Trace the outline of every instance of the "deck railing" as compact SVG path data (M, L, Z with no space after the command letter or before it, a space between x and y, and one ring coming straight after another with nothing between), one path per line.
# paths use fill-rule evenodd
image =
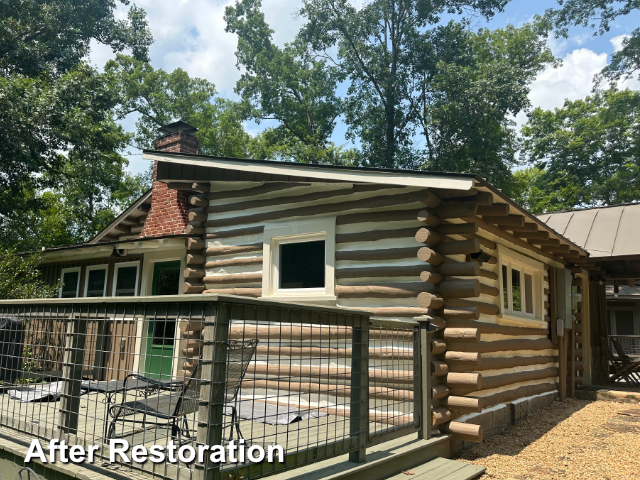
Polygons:
M60 299L0 302L0 425L23 432L42 440L61 439L69 445L98 446L96 456L111 459L110 446L143 445L150 455L152 445L175 446L177 461L124 462L123 457L114 454L122 469L135 469L163 479L219 479L228 474L250 480L345 453L354 462L365 461L367 446L416 432L428 439L431 431L430 366L426 323L370 320L362 311L257 300L239 297L193 296ZM231 441L244 448L244 458L214 458L204 446L229 445ZM275 461L253 462L262 452L275 456Z
M618 353L615 347L613 340L616 340L626 355L640 357L640 335L609 335L609 345L613 353Z

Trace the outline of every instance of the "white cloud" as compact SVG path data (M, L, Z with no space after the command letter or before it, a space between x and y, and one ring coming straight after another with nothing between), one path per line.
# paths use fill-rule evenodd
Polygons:
M625 34L621 35L619 35L611 38L610 41L613 47L614 47L614 51L617 52L621 50L622 48L622 44L625 39L629 37L629 35Z

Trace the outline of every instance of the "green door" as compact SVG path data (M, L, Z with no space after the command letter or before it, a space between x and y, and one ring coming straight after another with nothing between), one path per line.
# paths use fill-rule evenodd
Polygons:
M173 360L175 331L176 323L174 318L165 320L158 320L149 322L146 353L145 374L150 377L160 379L169 379L172 375L172 364ZM159 262L154 265L152 289L152 295L174 295L179 293L180 267L180 261L172 261L170 262Z

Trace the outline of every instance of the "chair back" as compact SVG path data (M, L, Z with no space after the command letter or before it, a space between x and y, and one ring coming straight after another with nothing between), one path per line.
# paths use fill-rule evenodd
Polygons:
M225 392L225 402L230 402L235 400L249 364L257 348L258 339L250 339L252 340L239 341L231 340L228 345L227 360L227 366Z
M603 350L604 350L608 360L615 364L617 360L610 348L607 340L604 336L600 338Z
M182 389L175 411L174 416L178 416L196 412L199 408L199 401L201 385L201 377L202 359L199 358L194 370Z
M612 338L612 342L617 353L620 358L624 360L630 360L631 358L625 352L622 346L617 338Z

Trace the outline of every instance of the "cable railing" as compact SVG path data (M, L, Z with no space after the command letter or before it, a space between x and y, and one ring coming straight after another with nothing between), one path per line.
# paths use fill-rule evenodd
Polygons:
M371 319L361 311L214 295L196 296L92 298L0 301L0 426L18 430L46 442L54 439L93 450L94 457L119 463L120 471L130 469L161 479L219 479L228 474L247 479L258 478L347 453L353 462L365 461L367 446L417 432L428 439L432 426L424 427L420 417L430 419L429 377L426 326L410 322Z

